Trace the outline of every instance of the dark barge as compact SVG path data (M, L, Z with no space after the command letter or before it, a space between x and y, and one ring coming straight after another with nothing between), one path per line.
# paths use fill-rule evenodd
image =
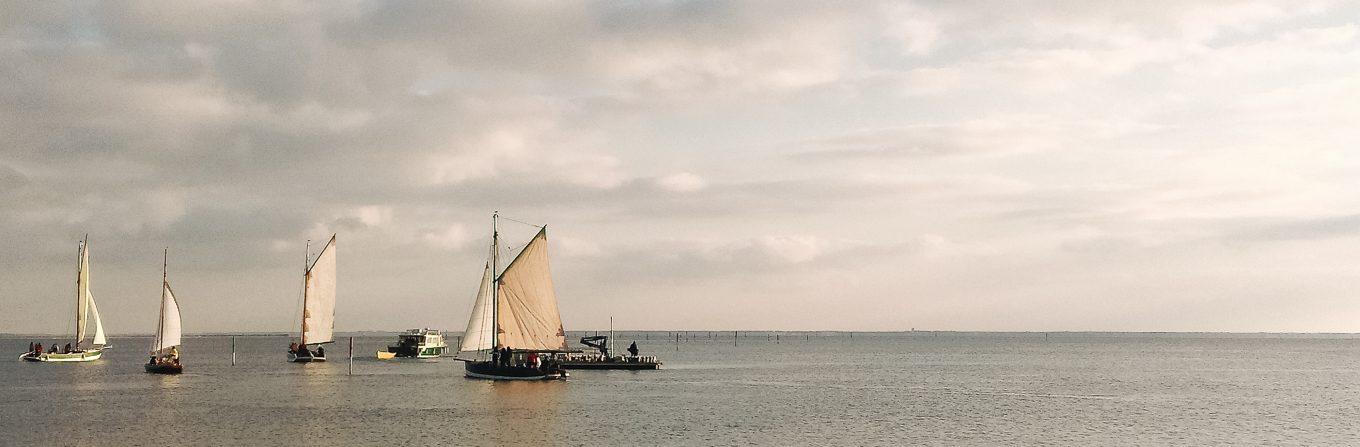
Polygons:
M598 354L573 353L560 355L557 359L558 366L563 369L592 370L658 370L662 364L655 356L648 356L630 355L624 356L610 355L608 337L604 336L581 337L580 343L599 350Z

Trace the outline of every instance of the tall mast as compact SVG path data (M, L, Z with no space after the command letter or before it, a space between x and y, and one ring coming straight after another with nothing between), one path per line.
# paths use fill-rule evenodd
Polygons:
M77 266L76 299L77 297L75 312L76 323L73 335L75 345L78 349L79 344L81 319L81 299L83 298L81 292L81 276L84 265L83 261L85 248L88 242L88 233L78 246Z
M156 343L157 351L163 350L163 336L165 309L165 303L167 283L168 247L163 250L163 277L162 292L156 339Z
M493 218L492 260L492 286L493 297L492 346L494 350L498 345L498 288L499 281L498 272L498 232L497 227L498 211L493 211Z
M304 267L303 301L302 305L300 329L300 345L305 346L305 337L307 322L307 287L310 274L310 254L309 249L311 240L307 240L305 247Z

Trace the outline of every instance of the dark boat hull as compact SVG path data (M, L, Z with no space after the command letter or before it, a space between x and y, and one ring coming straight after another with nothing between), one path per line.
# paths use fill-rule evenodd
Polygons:
M181 374L183 370L182 364L145 364L144 366L146 373L163 374Z
M465 376L471 378L494 380L555 380L568 378L567 372L556 369L542 369L531 367L509 366L496 365L488 361L465 361Z

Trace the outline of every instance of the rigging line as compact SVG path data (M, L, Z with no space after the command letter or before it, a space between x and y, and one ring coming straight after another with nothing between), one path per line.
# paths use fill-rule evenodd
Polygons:
M499 218L509 220L518 223L541 229L544 225L538 225L518 220L501 215Z

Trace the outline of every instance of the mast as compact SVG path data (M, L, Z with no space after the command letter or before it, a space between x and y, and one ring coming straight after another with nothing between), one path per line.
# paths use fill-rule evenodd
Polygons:
M83 267L82 258L83 260L85 246L88 239L88 233L78 246L76 294L77 300L75 310L76 322L73 335L74 342L78 348L80 333L80 319L81 285L81 274Z
M498 232L497 227L498 211L493 211L493 228L492 251L492 268L491 272L492 276L492 309L493 313L492 317L492 349L497 349L498 341L497 343L499 328L498 321L498 291L499 287L498 266Z
M163 277L162 292L158 322L158 326L156 338L156 343L157 351L164 350L163 342L165 311L166 292L168 283L167 275L168 257L168 247L163 250Z
M307 325L307 290L308 280L310 276L310 254L309 249L311 240L307 240L305 247L304 268L303 301L302 306L300 330L300 346L305 346L305 337Z

